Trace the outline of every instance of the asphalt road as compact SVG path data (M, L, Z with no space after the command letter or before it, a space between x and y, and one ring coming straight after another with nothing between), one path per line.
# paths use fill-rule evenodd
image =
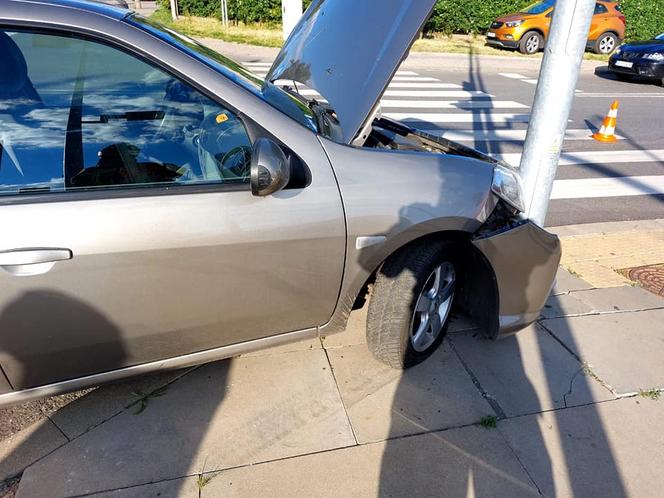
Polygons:
M600 222L664 218L664 88L654 84L617 81L600 67L597 75L590 67L582 71L573 105L556 186L547 221L548 226ZM479 103L467 105L494 107L467 110L453 109L453 113L472 113L472 121L435 123L451 138L463 139L465 143L492 154L500 155L517 165L535 91L539 67L535 66L514 72L492 68L462 72L428 66L417 71L421 76L461 85L464 89L483 92L492 96L479 96L469 99ZM616 142L608 145L588 138L600 125L614 98L620 102L617 134L621 138Z
M548 226L615 221L638 220L664 218L664 88L655 84L620 82L600 69L595 73L595 63L584 63L572 112L547 222ZM472 64L457 57L430 57L414 54L403 65L383 98L382 105L384 114L499 156L518 166L535 92L539 68L539 60L478 58ZM596 142L589 137L600 125L614 99L620 100L618 131L621 140L611 144ZM252 58L244 61L257 73L264 74L270 61Z

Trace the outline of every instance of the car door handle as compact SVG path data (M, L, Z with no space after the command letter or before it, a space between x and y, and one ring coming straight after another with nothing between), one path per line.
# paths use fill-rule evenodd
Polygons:
M16 276L22 276L39 275L47 272L53 267L56 262L61 261L69 260L73 258L73 254L70 249L58 248L27 248L23 249L16 249L4 251L0 251L0 267L9 273Z

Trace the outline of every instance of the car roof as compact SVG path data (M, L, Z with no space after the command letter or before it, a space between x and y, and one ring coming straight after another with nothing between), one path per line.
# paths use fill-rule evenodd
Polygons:
M121 20L131 12L124 9L106 4L83 0L7 0L9 5L13 8L14 11L19 10L25 19L32 19L32 13L37 14L38 6L41 5L66 9L71 13L72 10L77 10L91 14L95 14L114 19Z

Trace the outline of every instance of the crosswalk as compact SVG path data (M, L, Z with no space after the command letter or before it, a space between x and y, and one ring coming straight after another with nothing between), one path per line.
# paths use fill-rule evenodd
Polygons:
M521 159L521 149L526 137L530 104L511 100L500 100L496 96L467 84L442 81L437 78L414 71L399 70L385 92L381 104L384 115L451 140L466 143L518 167ZM598 144L595 151L588 124L571 122L565 136L565 146L560 162L559 178L555 182L552 200L565 200L664 195L664 150L641 150L628 143L624 136L618 135L617 145L609 149ZM634 165L651 163L653 168L662 169L662 175L618 174L624 171L634 171ZM500 76L512 80L516 84L537 85L537 80L518 73L500 73ZM244 65L263 78L271 66L271 62L248 62ZM312 90L303 88L300 92L307 97L322 98ZM578 91L577 97L595 96ZM664 94L653 92L653 97L663 97Z

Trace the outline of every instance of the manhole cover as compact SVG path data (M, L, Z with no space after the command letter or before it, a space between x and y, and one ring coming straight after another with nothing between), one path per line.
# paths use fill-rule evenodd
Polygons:
M638 283L640 286L649 291L660 296L664 297L664 264L659 264L618 270L620 274L633 281Z

